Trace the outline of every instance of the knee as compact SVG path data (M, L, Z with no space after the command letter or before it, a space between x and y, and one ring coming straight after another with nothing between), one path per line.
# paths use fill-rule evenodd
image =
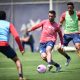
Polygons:
M18 69L21 68L22 65L21 62L18 57L14 57L16 58L13 58L13 60L15 63Z
M45 60L47 56L46 54L42 54L41 57L44 61Z
M57 48L57 49L59 52L63 50L61 48Z
M76 44L75 47L77 50L80 50L80 44Z
M51 54L52 48L51 47L49 48L50 47L46 48L46 53Z
M58 50L58 52L62 53L64 50L61 48L56 49Z
M16 64L17 62L20 63L20 61L18 57L16 56L12 59Z

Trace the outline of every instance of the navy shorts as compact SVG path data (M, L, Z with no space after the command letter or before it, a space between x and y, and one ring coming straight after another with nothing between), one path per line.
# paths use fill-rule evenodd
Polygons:
M45 53L46 52L46 48L47 46L51 46L53 48L55 44L55 42L51 41L47 41L49 42L42 43L41 42L39 47L40 53Z
M76 33L77 34L64 34L64 39L63 37L64 42L64 46L67 46L71 40L72 40L74 44L76 43L80 43L80 34Z
M15 51L9 46L0 46L0 52L9 58L13 59L16 55L17 56Z

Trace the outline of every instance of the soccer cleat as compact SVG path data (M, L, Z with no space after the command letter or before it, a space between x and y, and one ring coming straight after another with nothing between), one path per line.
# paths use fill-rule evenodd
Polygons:
M58 66L60 67L56 67L56 72L59 72L61 69L61 65Z
M47 67L47 71L52 71L50 70L54 67L52 65L48 65Z
M72 59L67 59L66 64L65 62L65 66L68 66L71 60Z

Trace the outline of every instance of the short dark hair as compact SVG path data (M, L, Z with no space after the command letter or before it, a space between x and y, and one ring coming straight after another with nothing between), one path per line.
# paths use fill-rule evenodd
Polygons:
M6 15L5 11L0 11L0 20L5 20L6 19Z
M74 6L73 2L68 2L67 5L72 5L74 8Z
M56 15L56 12L54 10L50 10L49 13Z

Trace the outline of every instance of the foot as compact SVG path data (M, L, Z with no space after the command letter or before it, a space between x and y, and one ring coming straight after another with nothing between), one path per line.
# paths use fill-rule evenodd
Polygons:
M68 66L71 60L72 59L67 59L66 64L65 62L65 66Z
M54 67L52 65L48 65L47 68L48 71L52 71L50 70Z
M61 69L61 65L58 66L60 67L56 67L56 72L59 72Z

